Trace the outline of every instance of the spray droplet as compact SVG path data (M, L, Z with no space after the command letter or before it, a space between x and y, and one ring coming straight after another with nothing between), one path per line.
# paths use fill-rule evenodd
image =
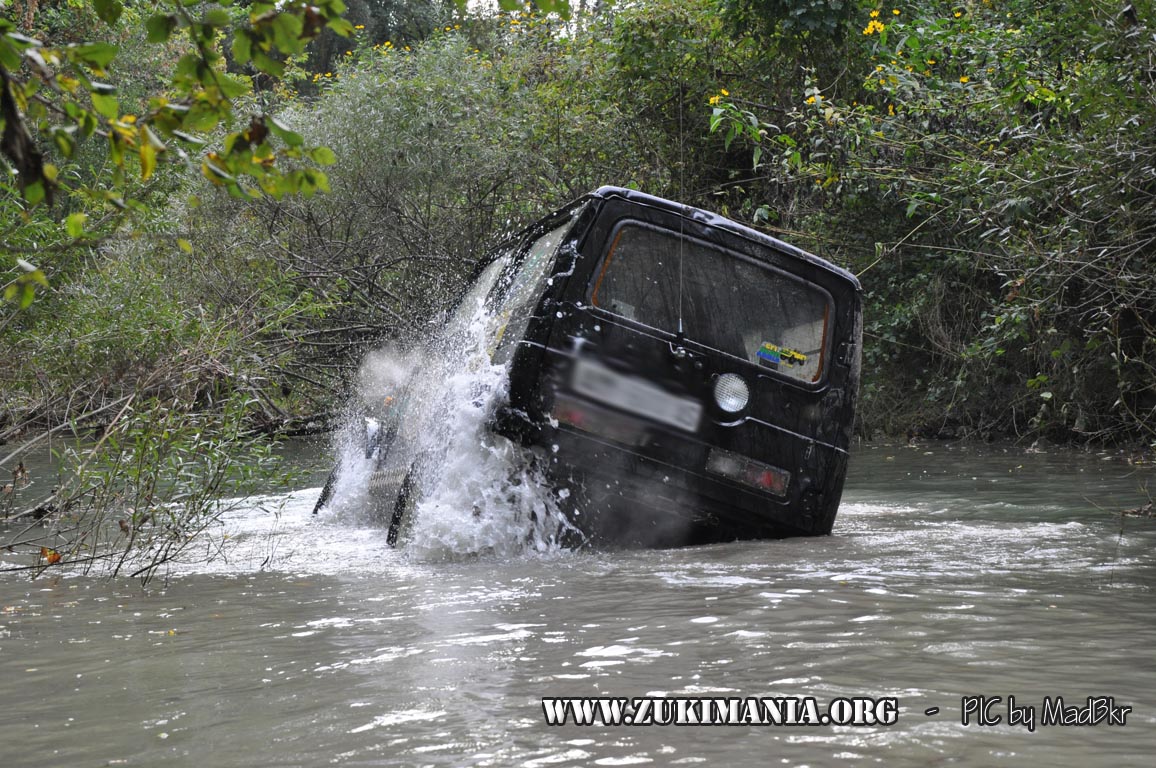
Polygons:
M559 312L556 312L556 317L559 319L563 318L563 314L561 311L557 311Z
M595 324L594 328L595 332L600 332L601 330L601 328L599 324Z
M552 444L551 447L552 452L557 453L559 450L559 446L556 444Z
M569 498L570 494L569 489L563 488L558 491L558 495L560 499L565 499Z

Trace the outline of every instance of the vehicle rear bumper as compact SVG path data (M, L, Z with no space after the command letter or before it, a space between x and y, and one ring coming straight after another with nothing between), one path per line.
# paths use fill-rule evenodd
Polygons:
M821 520L793 493L784 498L753 490L700 470L696 471L651 457L587 432L561 424L544 435L545 454L549 462L549 475L556 488L570 490L566 505L569 518L595 546L630 546L669 547L748 539L777 538L829 534L833 520Z

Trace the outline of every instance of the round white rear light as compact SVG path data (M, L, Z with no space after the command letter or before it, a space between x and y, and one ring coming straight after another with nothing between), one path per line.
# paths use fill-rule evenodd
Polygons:
M714 397L719 407L729 413L736 413L745 408L749 401L750 393L747 383L741 376L733 373L724 373L717 378L714 385Z

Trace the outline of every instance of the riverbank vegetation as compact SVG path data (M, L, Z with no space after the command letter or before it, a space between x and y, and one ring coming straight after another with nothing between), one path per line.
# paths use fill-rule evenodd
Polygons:
M17 0L9 5L6 127L21 118L52 174L38 190L11 152L0 188L0 356L0 443L51 430L91 435L127 463L140 458L128 436L177 413L221 435L292 433L332 424L366 350L421 334L450 300L475 261L500 234L603 183L630 186L723 213L813 251L860 275L867 303L860 435L911 434L1146 446L1156 443L1156 143L1156 23L1151 2L1042 3L1013 0L887 4L830 0L651 0L569 4L568 19L537 6L480 11L434 0L364 0L323 3L325 16L275 24L273 7L139 3Z

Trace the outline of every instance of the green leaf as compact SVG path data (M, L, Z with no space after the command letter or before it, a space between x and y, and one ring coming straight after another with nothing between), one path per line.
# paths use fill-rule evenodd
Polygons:
M230 182L234 182L234 177L213 163L206 160L201 163L202 173L207 179L215 184L220 184Z
M154 171L156 167L157 148L150 141L146 140L141 140L139 148L139 154L141 169L141 181L147 181ZM144 129L142 125L142 134Z
M191 243L187 240L183 238L178 238L176 242L179 248L186 253L191 255L193 251L193 247Z
M20 53L17 49L11 42L8 35L0 35L0 64L10 71L19 69L22 62Z
M42 181L37 180L26 185L24 189L24 196L27 202L33 206L43 201L45 197L45 189Z
M118 53L118 47L112 44L103 42L98 42L74 46L70 50L73 59L87 64L98 69L103 69L108 66Z
M229 27L231 20L228 11L223 8L215 8L207 10L204 17L204 24L215 27Z
M61 154L66 158L71 157L75 149L75 141L72 135L76 128L73 126L69 127L58 127L53 129L52 134L53 140Z
M282 12L275 17L272 22L273 32L273 42L277 49L286 52L295 52L302 49L304 43L301 39L303 28L303 22L302 18L292 13Z
M283 77L285 72L284 64L272 58L259 50L253 50L251 62L258 70L278 78Z
M76 239L81 238L84 234L84 225L88 217L86 213L73 213L66 218L66 229L70 237Z
M93 5L98 17L108 25L114 25L119 19L123 11L123 4L118 0L93 0Z
M311 150L309 154L311 159L319 165L325 166L334 164L337 158L333 151L327 147L318 147Z
M351 22L343 18L336 18L327 23L328 27L337 34L343 37L348 37L354 32L354 28Z
M570 19L570 13L569 4L567 0L538 0L537 4L543 13L549 13L553 12L558 14L564 19Z
M182 141L193 145L197 147L203 147L207 142L206 140L180 130L175 130L171 132L172 136Z
M266 124L271 130L289 146L300 146L304 141L303 136L293 131L287 126L274 117L266 117Z
M109 154L110 158L114 164L119 167L123 167L124 161L124 152L123 141L119 133L115 131L110 131L108 135L109 145Z
M148 42L156 44L167 42L178 22L176 16L159 14L150 17L145 24L148 36Z
M101 115L110 120L115 120L118 115L118 102L115 96L93 92L91 96L94 109Z
M39 47L43 45L40 40L15 32L10 32L5 36L10 40L17 44L18 50L24 50L29 47Z
M247 63L251 59L252 41L247 30L236 30L232 45L232 52L236 63L239 65Z
M249 83L241 77L220 73L217 78L217 82L223 96L227 99L234 99L249 93L250 89Z

